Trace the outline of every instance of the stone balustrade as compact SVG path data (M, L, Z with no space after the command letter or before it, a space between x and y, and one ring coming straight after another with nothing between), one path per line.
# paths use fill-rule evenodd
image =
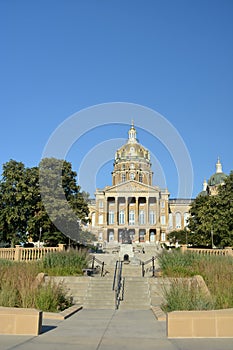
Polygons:
M58 247L44 247L38 248L34 247L30 248L24 248L18 245L15 246L15 248L0 248L0 259L3 259L15 261L27 261L38 260L42 258L47 254L53 252L63 251L65 249L65 245L63 244L59 244Z
M183 245L181 248L182 253L183 252L187 251L194 252L198 254L205 255L225 256L233 256L233 251L231 247L230 247L223 249L212 249L194 248L188 248L187 245Z

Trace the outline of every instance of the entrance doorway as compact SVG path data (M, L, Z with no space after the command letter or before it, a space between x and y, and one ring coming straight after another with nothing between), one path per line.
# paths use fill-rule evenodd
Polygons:
M145 242L145 237L146 231L144 229L140 229L142 230L139 230L139 242Z
M108 230L108 242L114 242L114 231L112 230Z
M155 231L150 231L150 242L153 243L155 242L155 238L156 234Z

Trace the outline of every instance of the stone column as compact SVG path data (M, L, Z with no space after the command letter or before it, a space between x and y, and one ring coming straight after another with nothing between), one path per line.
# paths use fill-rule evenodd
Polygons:
M114 225L118 225L118 199L119 198L115 197L114 213ZM115 236L115 231L114 234Z
M128 227L129 223L129 210L128 197L125 197L125 223Z
M135 225L139 225L139 198L137 197L135 197Z

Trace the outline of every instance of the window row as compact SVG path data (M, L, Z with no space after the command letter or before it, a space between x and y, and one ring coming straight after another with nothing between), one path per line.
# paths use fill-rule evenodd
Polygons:
M139 210L138 221L139 224L142 225L146 224L146 215L145 210ZM135 225L136 221L135 210L129 210L129 215L128 217L129 225ZM120 210L119 212L118 221L119 219L119 224L122 225L126 224L126 219L125 210ZM156 215L155 211L151 210L149 212L149 224L152 225L156 224ZM108 224L110 225L114 224L115 218L115 212L112 210L111 209L108 213ZM103 214L100 214L99 217L99 224L103 224ZM164 222L165 217L164 215L164 219L162 219ZM162 215L161 218L163 217Z
M174 214L172 213L169 214L169 229L174 229L172 228L179 229L182 227L182 217L181 213L178 212ZM187 227L188 223L189 213L184 213L183 217L184 221L184 227ZM175 220L175 228L174 225L174 218Z

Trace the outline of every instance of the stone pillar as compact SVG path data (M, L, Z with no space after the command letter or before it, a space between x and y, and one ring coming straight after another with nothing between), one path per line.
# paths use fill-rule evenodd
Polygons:
M137 197L135 197L135 225L139 225L139 198Z
M14 260L16 261L20 261L21 259L21 249L22 249L20 245L16 245L15 248L15 253Z
M125 223L128 227L129 223L129 210L128 197L125 197Z
M144 198L146 199L145 206L145 222L148 227L149 224L149 198L147 197Z
M181 251L182 253L186 252L188 248L187 247L189 246L185 245L182 245L181 247Z
M118 199L116 196L114 202L115 203L114 208L114 225L118 225ZM115 231L114 233L114 238L115 236Z
M58 248L60 248L57 250L61 251L64 251L65 249L65 244L58 244Z

